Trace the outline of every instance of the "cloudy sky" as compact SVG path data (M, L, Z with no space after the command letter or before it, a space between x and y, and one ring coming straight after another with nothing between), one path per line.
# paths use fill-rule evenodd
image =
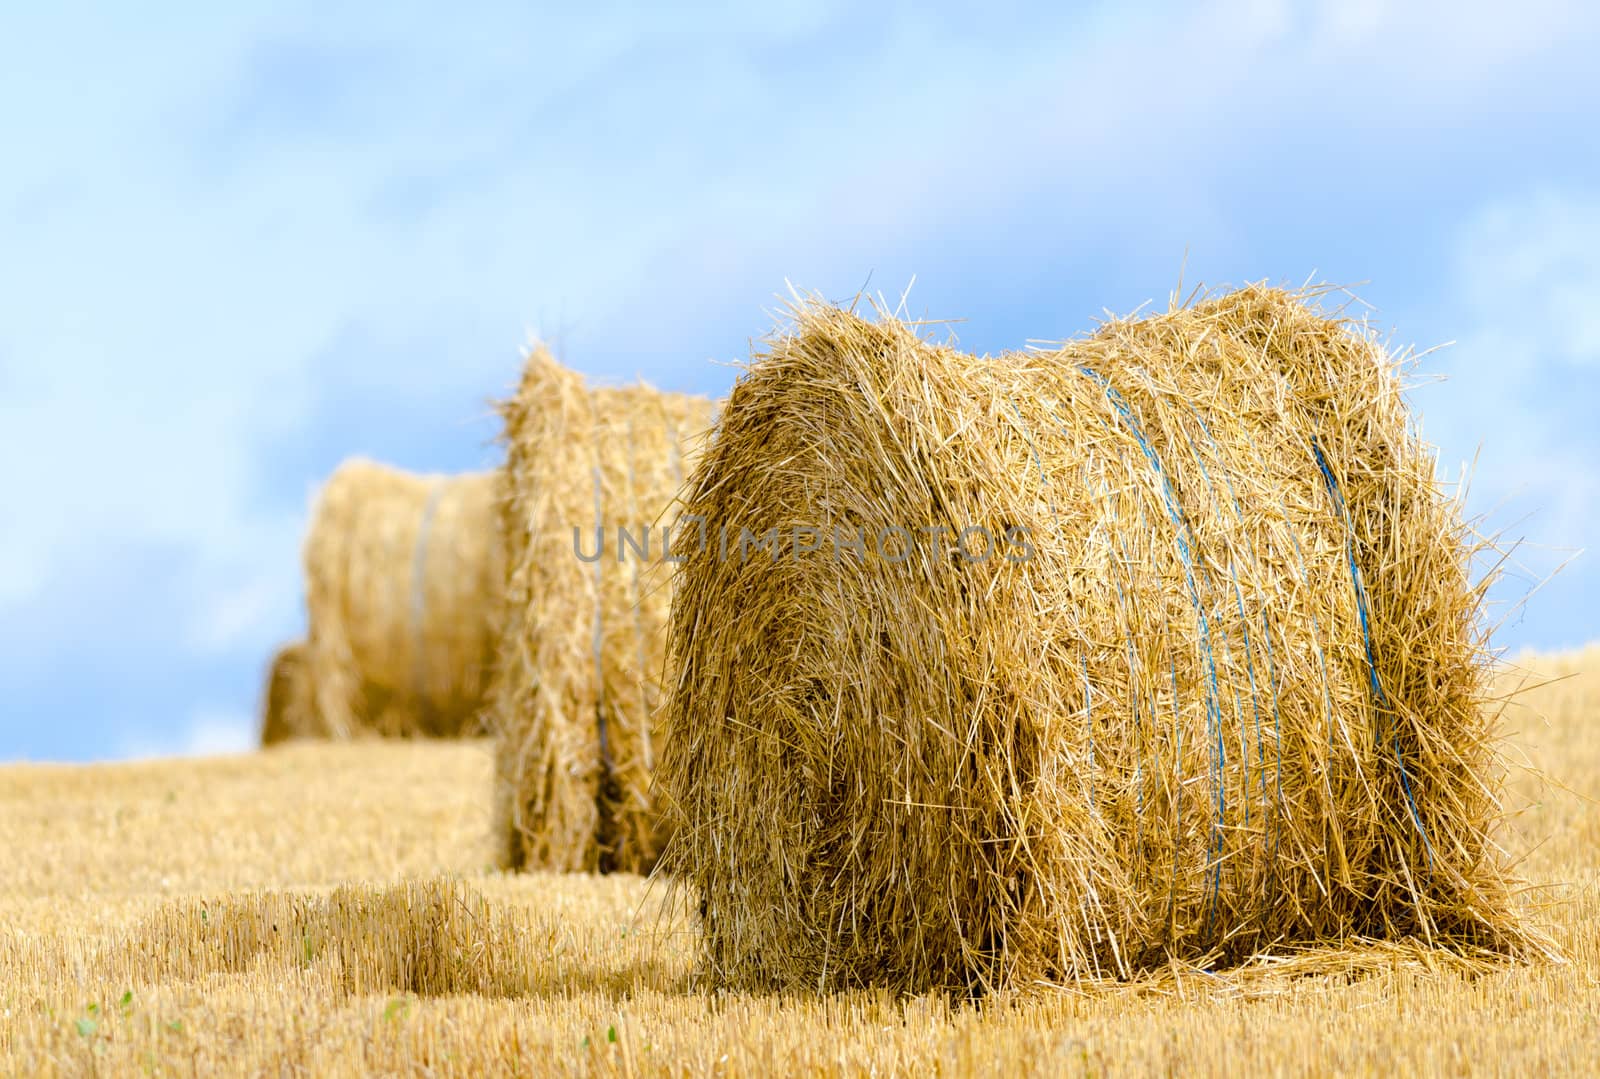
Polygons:
M1082 333L1101 315L1165 300L1176 283L1348 282L1397 344L1435 347L1413 400L1451 467L1477 457L1471 506L1523 544L1500 599L1516 598L1578 548L1591 548L1505 621L1500 643L1557 648L1600 637L1600 175L1599 15L1582 3L1265 2L1089 8L1003 3L981 18L918 4L791 3L552 16L517 5L279 3L22 5L0 18L0 760L109 758L247 746L266 655L302 625L296 554L310 490L344 456L362 452L422 470L471 469L495 460L489 401L509 388L529 333L556 339L566 361L601 378L641 375L669 388L721 393L790 283L835 297L907 286L917 312L958 320L961 343L979 352Z

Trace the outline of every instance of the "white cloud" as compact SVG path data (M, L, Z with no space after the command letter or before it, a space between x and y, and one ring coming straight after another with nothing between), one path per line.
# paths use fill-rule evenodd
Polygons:
M1517 361L1550 362L1573 367L1600 368L1600 192L1577 195L1542 190L1526 197L1505 201L1483 208L1465 229L1459 247L1463 284L1475 309L1489 313L1499 352Z
M1324 35L1341 45L1360 44L1370 41L1382 32L1385 23L1393 14L1394 6L1384 0L1334 0L1317 4L1313 24L1313 33Z
M1507 530L1506 541L1525 540L1516 555L1521 587L1532 586L1578 555L1537 603L1550 610L1559 604L1567 613L1566 628L1541 630L1534 635L1544 644L1575 644L1594 632L1592 614L1577 597L1597 579L1596 555L1600 553L1600 435L1592 422L1593 396L1600 383L1600 312L1593 297L1600 296L1600 192L1540 190L1482 205L1460 228L1456 240L1450 320L1463 328L1456 345L1431 357L1428 368L1445 373L1448 381L1421 389L1426 435L1454 458L1471 457L1480 446L1470 505L1489 514L1489 526Z
M1482 206L1460 229L1454 254L1461 317L1470 320L1457 355L1444 354L1445 363L1473 372L1481 392L1474 406L1495 413L1509 406L1539 410L1541 406L1570 404L1560 390L1571 379L1600 369L1600 192L1562 192L1543 190ZM1524 433L1546 440L1568 432L1533 426Z
M257 746L258 734L255 722L248 714L226 708L201 707L195 710L188 717L185 726L168 739L153 739L147 731L125 742L116 756L120 759L138 760L177 757L203 757L238 754L252 751Z
M221 655L260 642L270 634L296 622L302 589L298 560L282 558L283 549L294 546L274 537L260 544L240 544L229 550L229 566L212 571L190 624L187 643L199 654Z

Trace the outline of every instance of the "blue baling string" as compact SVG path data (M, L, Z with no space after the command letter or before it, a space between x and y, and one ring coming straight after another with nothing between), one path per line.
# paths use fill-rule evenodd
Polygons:
M1247 664L1252 688L1252 707L1257 727L1258 766L1260 770L1260 785L1264 790L1266 779L1257 699L1258 694L1249 626L1244 610L1236 573L1233 581L1246 648ZM1273 697L1273 716L1276 745L1276 760L1275 764L1280 807L1282 803L1281 790L1281 728L1275 667L1271 654L1270 633L1267 612L1263 610L1263 641L1267 654L1269 669L1268 675ZM1230 494L1235 520L1243 527L1242 508L1228 472L1223 468L1222 476ZM1213 453L1220 460L1221 450L1204 419L1190 406L1189 410L1210 443ZM1251 558L1256 560L1257 556L1253 538L1246 531L1245 536Z
M1275 783L1278 805L1280 812L1284 801L1282 787L1282 750L1281 729L1279 725L1279 707L1278 684L1274 659L1270 643L1270 629L1267 612L1263 609L1262 616L1263 639L1269 667L1269 675L1273 696L1274 725L1277 749L1275 757ZM1271 850L1272 860L1276 862L1279 828L1275 826L1272 830L1272 845Z
M1151 467L1160 480L1167 512L1175 529L1175 540L1184 565L1186 583L1197 617L1202 646L1206 658L1208 679L1206 699L1207 718L1213 751L1213 778L1216 795L1216 815L1208 848L1212 880L1205 933L1209 936L1219 900L1222 832L1226 815L1226 795L1223 779L1226 762L1226 750L1222 738L1222 718L1219 687L1208 619L1200 598L1193 567L1193 537L1170 479L1155 450L1147 440L1137 419L1121 394L1101 374L1086 366L1080 366L1079 371L1099 385L1135 439Z
M1387 698L1377 672L1376 656L1371 634L1367 594L1355 555L1352 526L1342 492L1318 440L1313 436L1311 443L1313 453L1344 527L1347 561L1356 598L1358 614L1363 636L1369 673L1369 686L1381 709L1389 710ZM1402 786L1414 824L1424 843L1431 872L1434 859L1431 844L1414 797L1398 733L1398 724L1391 719L1395 757L1399 769Z
M1128 563L1127 553L1119 535L1116 540L1121 559L1114 581L1125 626L1129 630L1126 640L1130 685L1136 684L1137 661L1133 645L1132 621L1123 584ZM1141 712L1142 704L1135 691L1133 704L1137 753L1135 766L1136 814L1140 830L1136 841L1142 850L1142 816L1144 805L1142 767L1145 741L1142 726ZM1058 430L1069 435L1069 430L1056 411L1053 403L1047 403L1047 407L1055 417ZM1091 690L1085 659L1085 685L1086 699ZM1014 402L1007 400L1020 423L1021 416ZM1090 725L1091 755L1093 754L1093 729ZM1091 774L1090 798L1093 802L1093 782ZM1118 450L1125 463L1127 458ZM1041 478L1044 470L1040 463ZM1035 450L1036 463L1039 458ZM1102 424L1111 430L1101 419Z
M1259 708L1259 693L1254 669L1248 619L1245 614L1236 566L1230 555L1228 570L1239 616L1251 693L1252 714L1256 729L1259 768L1264 781L1264 756L1262 748L1261 727ZM1241 740L1241 755L1245 773L1244 825L1248 829L1250 822L1248 791L1248 732L1243 730ZM1185 433L1185 438L1209 488L1216 494L1216 485L1195 441ZM1224 468L1222 474L1230 493L1235 519L1243 526L1242 515L1235 492ZM1228 639L1224 634L1224 646L1228 661L1233 661ZM1202 421L1201 426L1216 451L1216 444ZM1242 715L1236 690L1235 695L1236 711Z
M1092 697L1093 689L1090 681L1086 655L1080 655L1084 682L1085 704L1085 716L1089 747L1089 796L1091 813L1095 812L1095 788L1094 784L1095 766L1095 752L1094 727L1092 709Z

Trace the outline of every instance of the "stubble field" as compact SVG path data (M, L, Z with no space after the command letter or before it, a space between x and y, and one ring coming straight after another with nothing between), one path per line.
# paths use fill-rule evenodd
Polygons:
M1577 654L1516 661L1535 685L1505 712L1506 745L1515 764L1503 842L1520 856L1530 904L1566 958L1483 973L1415 949L1257 966L1220 975L1182 970L1132 986L968 1002L862 993L825 997L726 995L697 983L694 921L668 905L665 885L630 876L505 876L488 869L490 750L485 743L300 744L239 757L104 766L0 766L0 1074L208 1075L765 1074L1600 1074L1600 646Z

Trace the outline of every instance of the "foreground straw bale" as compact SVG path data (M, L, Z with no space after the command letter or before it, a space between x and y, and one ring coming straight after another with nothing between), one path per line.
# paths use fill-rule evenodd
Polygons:
M655 717L661 701L670 582L664 569L665 531L675 522L675 499L713 415L710 400L638 386L591 388L541 348L530 352L517 394L502 406L507 457L502 476L509 567L506 615L489 715L496 731L498 763L497 828L502 838L501 861L508 868L647 872L657 857L664 834L649 792L660 746Z
M304 551L309 623L305 668L314 731L326 737L347 738L359 734L450 736L476 733L500 619L505 562L494 474L417 475L358 458L340 465L318 497Z
M1479 589L1469 579L1475 540L1435 481L1434 456L1410 425L1394 363L1361 327L1319 316L1311 296L1255 287L1152 318L1118 321L1059 349L978 359L922 340L908 325L807 305L736 386L684 506L729 538L685 552L672 618L673 687L661 781L678 830L664 864L699 894L709 971L718 983L750 987L973 989L1134 976L1176 961L1212 964L1373 939L1422 942L1481 958L1543 947L1514 916L1502 854L1489 838L1502 771L1491 738Z

